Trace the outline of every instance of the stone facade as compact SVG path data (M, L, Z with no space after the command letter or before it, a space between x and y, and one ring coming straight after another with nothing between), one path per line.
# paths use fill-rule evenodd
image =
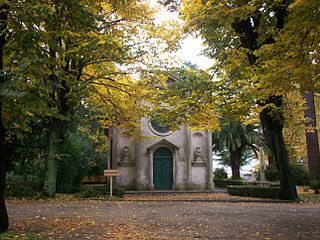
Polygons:
M148 119L142 118L140 130L142 135L148 137L146 141L135 141L133 137L121 135L122 129L116 129L110 130L110 154L108 162L108 169L118 169L120 174L115 180L117 186L129 190L140 190L169 189L173 190L194 189L213 189L212 170L211 132L205 131L189 131L186 126L183 126L177 131L162 133L153 128ZM161 157L162 152L167 152L167 156ZM167 166L162 167L161 164L166 161ZM168 188L168 182L164 178L170 178ZM161 183L166 181L167 185Z

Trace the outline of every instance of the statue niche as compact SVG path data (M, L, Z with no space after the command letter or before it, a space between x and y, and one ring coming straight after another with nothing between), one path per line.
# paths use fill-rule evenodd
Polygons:
M133 163L133 162L130 156L130 148L128 146L124 146L126 147L123 147L120 160L119 165L132 165Z
M204 159L203 160L202 152L200 147L196 147L193 153L193 160L192 164L195 165L205 165L206 163Z

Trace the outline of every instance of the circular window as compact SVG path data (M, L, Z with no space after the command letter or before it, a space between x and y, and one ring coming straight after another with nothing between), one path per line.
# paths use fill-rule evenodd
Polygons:
M170 130L170 126L168 125L164 125L162 124L158 121L154 120L150 120L149 125L151 129L155 134L160 135L169 135L172 131Z

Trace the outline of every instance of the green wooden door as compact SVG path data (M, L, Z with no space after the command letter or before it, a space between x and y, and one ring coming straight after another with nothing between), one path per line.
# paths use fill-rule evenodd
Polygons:
M171 151L166 148L162 147L157 149L154 153L153 158L153 179L154 189L157 190L171 190L173 189L172 184L173 186L173 159Z

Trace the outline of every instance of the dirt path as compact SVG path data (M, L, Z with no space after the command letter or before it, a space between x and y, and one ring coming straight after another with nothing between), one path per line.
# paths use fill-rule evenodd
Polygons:
M11 231L21 233L25 232L37 234L48 239L242 239L320 239L320 204L249 203L185 202L138 202L116 201L46 201L42 200L32 201L22 201L8 200L8 207L11 223Z

